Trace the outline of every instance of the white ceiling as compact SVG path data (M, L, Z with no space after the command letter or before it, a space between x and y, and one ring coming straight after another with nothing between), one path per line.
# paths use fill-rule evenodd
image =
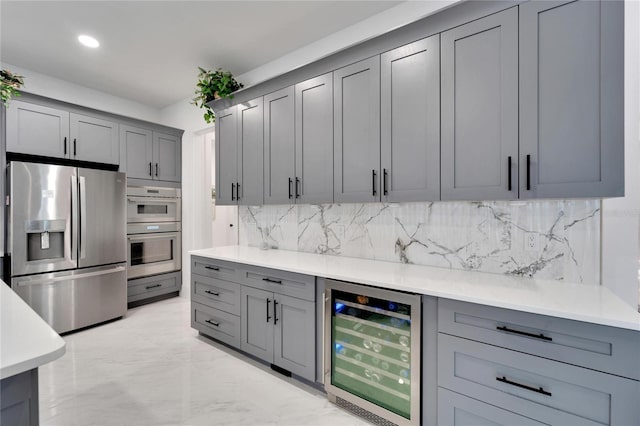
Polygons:
M399 4L399 1L102 1L19 1L0 0L0 61L158 108L175 103L191 95L194 90L198 66L210 69L221 67L239 75L344 28ZM90 34L102 43L99 49L89 49L76 42L79 34Z

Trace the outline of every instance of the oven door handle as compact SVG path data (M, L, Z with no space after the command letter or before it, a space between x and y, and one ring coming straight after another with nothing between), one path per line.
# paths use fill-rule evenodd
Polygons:
M126 237L128 241L141 241L157 239L166 239L167 237L172 238L176 238L179 236L179 232L160 232L162 233L144 234L138 234Z
M157 203L177 203L179 199L180 198L171 198L151 197L131 196L127 196L127 200L131 202Z

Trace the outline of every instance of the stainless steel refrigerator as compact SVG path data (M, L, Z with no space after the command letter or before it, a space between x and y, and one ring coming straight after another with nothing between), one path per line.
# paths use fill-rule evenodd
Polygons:
M11 258L11 287L60 334L122 316L127 312L126 251L126 174L117 172L35 163L11 162L9 168L9 185L10 189L8 250Z

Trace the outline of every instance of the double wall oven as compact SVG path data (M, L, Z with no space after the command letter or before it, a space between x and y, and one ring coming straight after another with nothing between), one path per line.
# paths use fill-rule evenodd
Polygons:
M154 187L144 186L128 186L127 191L127 279L137 278L181 270L181 190L177 188Z

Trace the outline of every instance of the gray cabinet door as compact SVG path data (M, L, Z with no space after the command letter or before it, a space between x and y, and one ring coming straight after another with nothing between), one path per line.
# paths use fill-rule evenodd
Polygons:
M152 179L153 173L153 144L152 131L148 130L124 125L120 125L120 140L121 150L124 151L124 156L121 156L121 171L126 171L128 178Z
M439 34L390 51L381 55L381 100L382 200L389 202L426 201L440 200L440 51Z
M444 32L441 36L441 87L442 151L441 200L484 200L513 199L518 197L517 173L518 143L518 8L511 8Z
M69 113L61 110L13 100L6 110L6 152L12 152L60 158L69 158Z
M154 132L153 135L153 154L154 162L153 179L167 181L181 182L181 138L177 136Z
M253 288L246 286L242 286L241 293L241 344L240 346L242 350L268 362L273 363L274 323L274 298L273 293L258 289Z
M380 57L376 56L340 69L333 72L334 92L334 202L374 202L380 199Z
M624 196L624 58L623 1L576 1L572 2L531 2L520 5L520 198L579 197Z
M227 109L220 111L216 111L215 137L216 189L216 204L221 205L230 205L237 204L236 192L237 174L237 164L238 160L237 151L237 124L236 105Z
M239 204L246 205L261 205L263 201L263 138L264 134L263 123L263 99L261 97L254 100L238 105L237 116L237 134L239 151L238 156L238 169L237 196Z
M264 204L288 204L294 202L295 159L294 86L286 88L264 96Z
M295 191L296 202L303 203L333 203L333 104L332 73L328 73L295 85L295 110L296 168Z
M120 157L119 152L120 147L118 125L117 123L105 120L73 113L70 113L70 159L110 164L119 164Z
M316 366L315 362L316 350L315 344L316 340L315 331L315 303L282 295L275 295L275 301L276 305L274 321L276 325L274 339L274 359L273 363L293 373L313 382L316 374Z

